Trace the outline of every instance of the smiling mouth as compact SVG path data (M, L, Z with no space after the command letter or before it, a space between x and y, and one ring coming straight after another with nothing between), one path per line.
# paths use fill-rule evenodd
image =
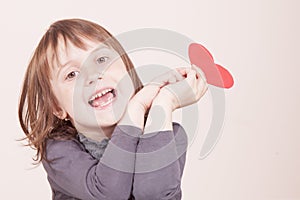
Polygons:
M88 102L92 107L97 108L105 108L113 102L116 96L116 90L112 88L107 88L99 91L90 98Z

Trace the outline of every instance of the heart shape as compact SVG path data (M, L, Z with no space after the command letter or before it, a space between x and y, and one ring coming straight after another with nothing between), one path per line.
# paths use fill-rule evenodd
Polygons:
M201 45L196 43L193 43L189 45L189 56L191 63L195 65L201 69L204 73L206 77L207 81L207 83L215 86L223 88L227 88L227 89L233 86L234 81L232 76L228 70L227 70L223 67L219 65L214 63L214 60L211 54L205 47Z

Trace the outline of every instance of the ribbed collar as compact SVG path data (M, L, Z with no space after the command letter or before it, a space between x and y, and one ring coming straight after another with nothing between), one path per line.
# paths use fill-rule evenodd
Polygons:
M78 137L80 142L84 145L85 149L96 159L100 160L104 152L106 147L107 147L109 141L110 140L106 138L99 142L100 141L93 140L89 138L80 133L78 133Z

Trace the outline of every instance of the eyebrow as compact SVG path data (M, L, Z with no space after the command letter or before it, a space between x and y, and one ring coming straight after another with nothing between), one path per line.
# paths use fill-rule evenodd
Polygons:
M60 66L60 70L62 68L64 68L69 64L74 61L70 60Z
M102 43L100 45L90 52L90 53L87 57L87 58L92 54L98 51L103 49L104 50L109 50L113 49L111 47L106 45ZM56 74L56 76L59 76L62 70L69 64L73 62L73 60L69 60L63 64L59 64L59 65L58 69L59 68Z
M57 79L60 75L62 70L66 68L66 66L67 66L72 62L74 61L72 60L70 60L65 63L61 65L59 65L57 72L55 74L57 77Z
M112 48L103 44L102 44L96 48L92 51L91 52L90 54L94 53L100 50L112 50Z

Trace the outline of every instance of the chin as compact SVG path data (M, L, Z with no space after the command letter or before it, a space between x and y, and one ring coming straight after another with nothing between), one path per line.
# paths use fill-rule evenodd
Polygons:
M121 118L121 114L119 113L117 113L117 115L112 112L104 113L102 111L101 115L99 112L98 116L96 113L96 118L97 122L100 127L106 127L115 125L119 122Z

